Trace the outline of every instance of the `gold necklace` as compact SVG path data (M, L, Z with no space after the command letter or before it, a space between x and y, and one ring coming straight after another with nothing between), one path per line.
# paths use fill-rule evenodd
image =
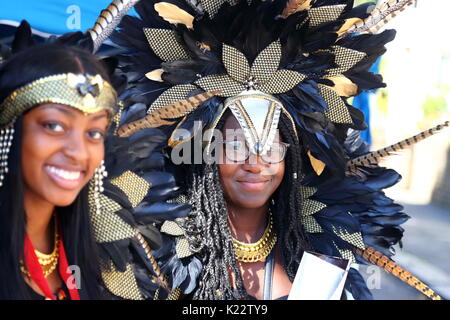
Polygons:
M235 255L237 260L241 262L252 262L263 261L270 253L275 245L277 241L277 236L273 227L273 221L272 216L270 213L269 222L266 228L262 237L257 242L253 243L245 243L238 240L232 237L232 241L235 249Z
M45 278L47 278L56 268L58 264L59 256L59 236L57 228L55 232L54 247L53 252L49 254L45 254L35 249L34 251L43 272ZM25 267L21 260L21 264L20 268L22 272L30 278L30 273Z

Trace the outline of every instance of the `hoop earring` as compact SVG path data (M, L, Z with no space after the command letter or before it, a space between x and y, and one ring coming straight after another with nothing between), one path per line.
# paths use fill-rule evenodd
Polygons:
M14 129L15 118L12 122L2 129L0 131L0 187L3 186L3 182L9 170L8 167L8 156L11 148L15 130Z
M103 184L103 178L107 178L107 173L106 168L104 165L104 160L102 160L99 167L97 168L96 168L93 179L91 179L90 184L90 191L92 191L95 208L95 213L100 215L101 211L100 194L104 191Z

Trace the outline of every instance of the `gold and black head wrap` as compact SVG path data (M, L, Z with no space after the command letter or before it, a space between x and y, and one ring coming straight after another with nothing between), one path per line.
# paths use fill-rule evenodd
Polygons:
M113 87L99 75L94 75L67 73L49 76L38 79L17 89L10 94L0 105L0 186L3 184L3 180L8 171L8 156L12 143L14 135L14 125L16 118L31 108L44 103L56 103L66 105L74 108L86 114L96 113L102 110L106 110L111 118L115 115L117 106L117 94Z
M49 76L38 79L12 92L0 105L0 126L5 126L11 122L15 118L29 109L40 104L47 103L54 103L66 105L74 108L86 114L96 113L102 110L106 110L112 119L117 109L117 96L114 88L99 75L94 75L67 73Z

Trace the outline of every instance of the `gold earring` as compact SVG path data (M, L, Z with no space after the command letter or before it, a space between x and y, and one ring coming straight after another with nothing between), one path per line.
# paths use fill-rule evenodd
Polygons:
M9 170L8 167L8 157L14 135L14 126L15 118L12 122L2 129L0 131L0 187L3 186L3 182Z
M103 178L107 178L107 173L106 168L104 165L104 161L103 159L100 165L95 171L93 179L91 179L90 188L93 195L93 197L95 208L95 213L100 215L101 211L100 194L104 191L103 184Z

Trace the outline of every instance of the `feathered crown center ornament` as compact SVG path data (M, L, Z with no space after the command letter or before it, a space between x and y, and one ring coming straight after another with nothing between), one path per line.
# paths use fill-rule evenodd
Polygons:
M251 66L245 54L233 47L225 44L222 47L222 61L227 73L219 75L212 75L200 78L195 83L206 91L210 91L220 89L222 97L230 97L235 96L244 91L251 90L258 90L267 94L279 94L290 90L304 80L307 76L296 71L284 69L279 69L282 52L280 40L278 39L270 44L258 54Z
M246 86L247 90L256 90L256 86L260 85L259 84L259 80L258 82L257 80L254 76L250 76L247 80L242 83Z

